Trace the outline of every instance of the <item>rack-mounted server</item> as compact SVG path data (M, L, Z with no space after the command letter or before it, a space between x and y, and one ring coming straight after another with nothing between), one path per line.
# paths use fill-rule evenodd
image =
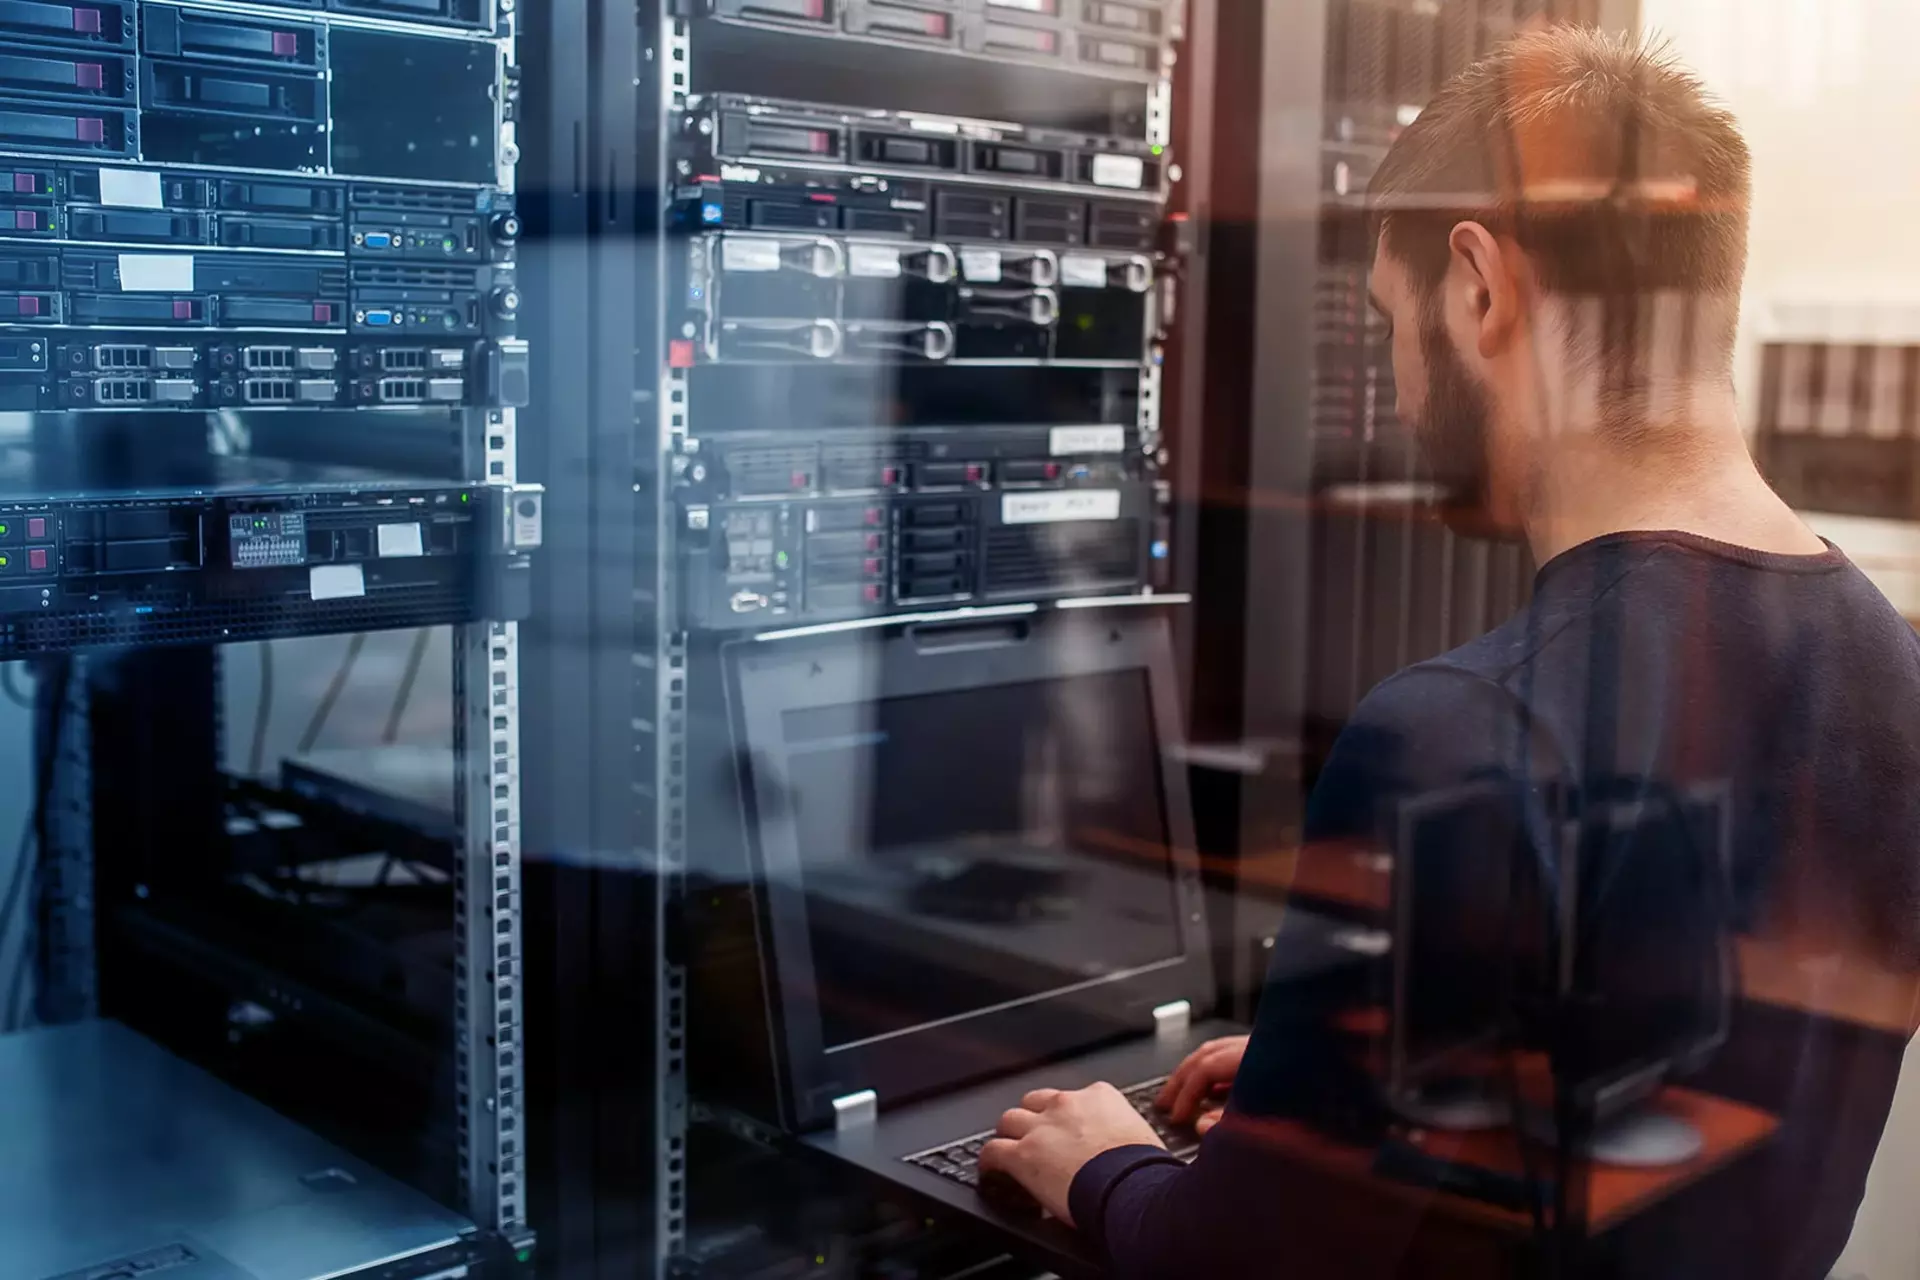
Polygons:
M1167 495L1147 468L1136 433L1120 424L1013 426L833 432L798 441L774 432L730 437L684 469L677 497L685 615L691 626L720 630L825 622L914 610L1134 591L1164 584L1168 533Z
M1112 79L1148 80L1162 73L1162 41L1178 33L1180 3L1164 4L1149 0L705 0L710 16L725 21L763 25L825 38L880 42L1006 61Z
M155 485L107 490L65 487L33 473L30 455L21 450L0 482L0 655L8 659L108 645L201 644L521 616L525 612L529 553L540 543L541 493L537 486L469 485L243 458L200 458Z
M1138 366L1153 317L1154 262L1145 255L960 243L911 242L833 237L725 233L688 239L682 292L690 323L701 338L677 348L686 363L779 361L1048 363Z

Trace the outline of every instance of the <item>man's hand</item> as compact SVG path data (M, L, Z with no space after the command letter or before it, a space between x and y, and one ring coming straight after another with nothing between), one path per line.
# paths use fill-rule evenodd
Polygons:
M1165 1146L1153 1130L1114 1085L1098 1083L1077 1091L1042 1089L1026 1094L1020 1106L1005 1112L998 1123L999 1136L982 1147L978 1161L982 1172L1009 1175L1029 1192L1056 1218L1073 1226L1067 1199L1075 1175L1090 1159L1112 1148L1140 1144Z
M1217 1118L1217 1113L1211 1113L1210 1102L1216 1091L1232 1083L1247 1048L1248 1036L1242 1035L1208 1041L1192 1052L1169 1077L1156 1099L1156 1105L1178 1124L1196 1123L1201 1133L1205 1133Z

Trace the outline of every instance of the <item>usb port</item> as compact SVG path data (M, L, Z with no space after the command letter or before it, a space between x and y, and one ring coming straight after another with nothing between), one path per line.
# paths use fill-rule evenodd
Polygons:
M331 379L302 379L296 383L295 400L304 403L333 403L337 398L337 386Z
M332 348L307 348L298 350L295 355L295 367L303 371L328 372L336 369L339 359L338 352Z
M197 353L193 347L157 347L152 350L152 364L156 369L177 370L189 370L195 366Z
M434 378L426 381L427 400L439 402L457 402L464 398L464 382L459 378Z
M152 400L156 403L172 403L179 404L190 403L197 393L197 385L192 379L170 378L154 379L151 385Z

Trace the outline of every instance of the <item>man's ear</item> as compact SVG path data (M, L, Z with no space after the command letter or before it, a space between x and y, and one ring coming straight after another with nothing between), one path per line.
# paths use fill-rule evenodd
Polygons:
M1477 351L1484 358L1491 358L1503 352L1513 339L1521 313L1520 292L1515 273L1515 254L1479 222L1464 221L1455 225L1449 235L1451 263L1447 288L1460 290L1464 296L1448 301L1459 305L1470 324Z

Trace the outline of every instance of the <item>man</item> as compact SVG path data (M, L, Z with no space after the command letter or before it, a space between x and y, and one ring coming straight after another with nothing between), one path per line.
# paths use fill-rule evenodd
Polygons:
M1845 558L1814 535L1762 481L1743 443L1731 378L1750 200L1749 154L1733 120L1665 55L1590 31L1561 28L1517 38L1448 85L1396 142L1373 182L1377 232L1369 292L1390 326L1400 409L1463 522L1525 540L1540 570L1529 607L1488 636L1388 679L1366 698L1334 748L1308 805L1307 840L1370 838L1390 847L1398 801L1487 773L1573 788L1598 777L1728 786L1742 883L1769 886L1803 931L1870 950L1883 967L1913 968L1920 841L1920 648L1913 631ZM1377 1221L1327 1245L1336 1215L1301 1212L1313 1188L1261 1141L1291 1037L1270 993L1251 1038L1209 1044L1180 1067L1160 1101L1182 1121L1231 1081L1232 1097L1190 1168L1174 1163L1114 1090L1036 1091L1006 1115L980 1163L1023 1184L1054 1214L1078 1225L1118 1277L1299 1275L1315 1255L1335 1274L1391 1273L1403 1256L1399 1227ZM1625 1274L1824 1277L1845 1241L1889 1104L1898 1061L1861 1057L1807 1023L1764 1054L1770 1109L1784 1113L1780 1139L1701 1191L1741 1179L1737 1225L1703 1219L1708 1199L1685 1200L1653 1252L1619 1264Z

